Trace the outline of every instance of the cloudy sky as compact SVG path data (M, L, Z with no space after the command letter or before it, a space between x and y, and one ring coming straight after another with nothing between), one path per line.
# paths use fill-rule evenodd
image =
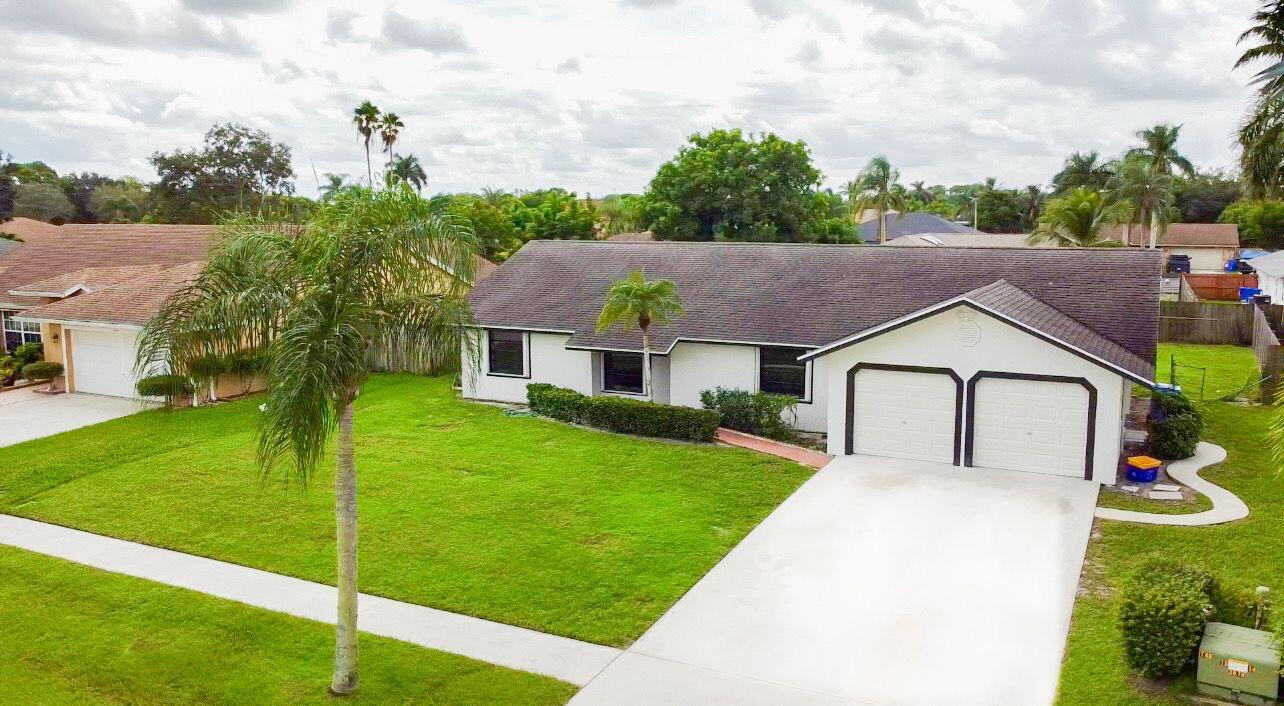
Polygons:
M1008 187L1046 182L1069 151L1096 149L1112 154L1128 146L1136 129L1161 121L1185 124L1180 148L1202 167L1219 168L1233 164L1232 133L1248 96L1246 72L1231 73L1238 37L1256 0L489 0L370 2L308 0L0 0L0 148L20 161L43 160L58 169L155 178L145 158L152 152L196 145L212 122L237 121L262 129L292 147L299 193L315 194L314 172L364 173L364 152L348 118L363 98L400 115L407 126L399 151L419 155L430 175L430 190L525 189L556 185L596 195L641 189L691 132L726 126L805 140L831 186L847 180L874 154L885 153L910 181L969 182L992 176Z

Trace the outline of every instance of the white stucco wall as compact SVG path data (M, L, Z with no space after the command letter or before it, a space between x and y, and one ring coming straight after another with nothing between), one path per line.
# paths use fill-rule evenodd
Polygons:
M671 404L700 408L699 396L701 391L720 387L758 392L758 350L757 346L685 342L678 342L669 358L669 400ZM827 424L825 387L817 380L823 380L825 362L817 361L811 372L811 396L809 402L800 402L797 406L797 428L807 431L824 432Z
M527 333L527 377L519 377L492 375L488 370L488 336L481 332L479 354L475 359L465 349L462 382L464 396L477 399L521 403L526 402L526 386L531 383L547 383L576 390L584 394L593 394L591 355L588 351L569 350L565 347L570 335L532 332Z
M1130 387L1121 376L983 313L973 312L972 320L980 328L980 338L973 346L965 345L957 333L961 319L959 310L955 308L823 356L827 369L823 377L828 394L827 423L829 453L839 455L844 453L846 414L846 372L859 362L914 366L951 368L966 382L978 371L1008 372L1085 378L1096 388L1097 396L1093 481L1113 484L1121 443L1121 415Z
M1284 278L1267 275L1259 272L1258 275L1259 287L1263 293L1272 297L1272 303L1279 304L1284 304Z
M1163 247L1165 255L1186 255L1190 257L1192 273L1219 273L1224 272L1226 261L1232 257L1234 253L1233 249L1210 247Z

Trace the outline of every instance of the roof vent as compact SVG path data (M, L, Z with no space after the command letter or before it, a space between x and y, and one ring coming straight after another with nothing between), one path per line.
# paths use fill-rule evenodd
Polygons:
M928 235L924 235L921 239L935 246L942 246L945 244L940 239L934 236Z

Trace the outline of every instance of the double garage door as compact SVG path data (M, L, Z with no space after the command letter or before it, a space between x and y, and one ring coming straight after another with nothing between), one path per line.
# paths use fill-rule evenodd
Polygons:
M949 369L860 366L849 374L847 452L954 464L1081 477L1088 477L1093 421L1093 393L1087 385L1072 379L983 372L965 382Z

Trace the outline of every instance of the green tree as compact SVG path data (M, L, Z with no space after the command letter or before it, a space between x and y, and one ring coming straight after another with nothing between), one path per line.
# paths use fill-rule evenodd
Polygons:
M0 224L12 218L13 214L16 184L6 168L11 164L10 156L0 150Z
M1175 169L1187 176L1193 176L1195 172L1194 165L1176 149L1176 145L1182 125L1158 124L1151 128L1139 131L1135 134L1142 140L1144 146L1131 149L1125 154L1125 161L1142 160L1147 163L1151 170L1159 174L1171 175Z
M423 187L427 182L427 175L420 161L414 154L404 156L400 155L394 155L390 168L390 175L394 178L410 184L414 187L417 193L421 193Z
M51 221L55 219L70 219L75 216L76 210L74 205L57 185L43 182L20 183L15 190L13 217L24 217L44 221Z
M924 181L913 181L910 186L909 195L920 204L925 205L932 203L935 199L935 195L931 190L927 188Z
M1014 190L997 188L995 184L987 181L976 192L976 205L977 227L980 231L995 233L1015 233L1024 231L1024 218L1028 204L1022 194Z
M378 130L384 152L388 154L387 170L392 171L395 154L395 144L404 128L404 124L397 114L389 112L379 117Z
M1143 227L1144 240L1149 248L1155 248L1170 222L1170 212L1174 203L1173 176L1156 170L1152 161L1144 156L1135 156L1124 161L1120 166L1112 182L1112 193L1114 198L1130 204L1132 216L1127 222L1126 242L1131 243L1131 229L1134 224Z
M1274 200L1239 201L1227 207L1218 218L1220 222L1237 224L1243 245L1269 249L1284 249L1284 201Z
M644 203L640 196L631 194L605 196L597 207L598 216L602 225L602 231L608 235L635 232L639 229Z
M96 187L91 194L90 201L93 214L97 222L116 223L131 223L143 221L148 212L149 194L145 186L131 177Z
M849 212L854 222L858 223L865 211L873 211L878 222L878 243L887 242L887 215L895 210L898 214L906 210L908 203L904 189L898 184L899 174L886 157L880 155L872 158L864 169L850 182L846 185Z
M502 261L519 248L524 243L512 218L505 210L481 197L473 194L459 194L448 198L446 208L447 212L471 227L485 257L494 261Z
M1129 205L1125 202L1109 199L1103 192L1086 187L1076 187L1062 196L1050 199L1045 205L1037 225L1028 238L1031 244L1051 243L1063 247L1106 247L1123 245L1120 241L1103 235L1104 229L1124 223L1129 218Z
M1175 207L1180 221L1188 223L1207 223L1216 222L1225 208L1241 198L1242 190L1240 181L1221 172L1202 172L1190 177L1179 177L1174 180Z
M1042 186L1036 185L1028 185L1025 191L1020 193L1021 218L1021 229L1028 232L1034 228L1038 221L1047 198Z
M76 222L87 223L97 222L101 220L93 205L92 197L95 190L105 185L121 183L120 180L94 173L71 173L63 175L59 178L59 184L68 198L74 205L76 212L72 219Z
M367 188L347 189L325 202L301 230L249 216L235 216L221 227L224 238L195 282L164 303L158 315L143 329L137 355L138 370L162 366L181 374L213 356L229 357L248 350L265 352L268 386L260 423L257 460L265 473L285 467L287 477L306 484L314 474L337 430L335 483L338 605L333 693L349 694L358 688L356 466L354 458L353 404L370 372L370 352L380 346L400 351L429 370L453 359L457 367L463 328L470 320L464 291L474 272L475 241L467 229L441 216L404 184L375 193ZM428 262L439 263L457 276L447 277Z
M1053 178L1053 195L1060 195L1076 187L1086 187L1099 190L1107 188L1113 175L1113 168L1111 164L1103 161L1097 151L1089 152L1073 152L1065 161L1062 168Z
M574 193L558 188L528 192L507 203L506 210L520 234L522 242L538 239L575 239L586 240L596 238L596 213L591 203L579 200Z
M824 214L816 214L812 193L818 187L821 175L811 164L811 156L804 142L788 142L771 133L755 137L734 129L692 135L676 156L660 166L645 195L646 205L641 225L663 240L775 240L796 242L804 239L808 224Z
M319 196L322 201L326 201L332 199L341 191L348 187L346 181L347 173L327 173L323 175L324 180L319 186Z
M649 398L652 394L650 365L649 328L652 324L666 324L672 316L685 314L676 284L668 279L647 280L642 270L635 270L623 279L614 282L606 291L606 301L599 315L596 326L598 331L604 331L618 325L627 330L636 325L641 332L643 353L643 394Z
M1239 37L1237 44L1252 43L1250 47L1243 52L1233 67L1238 70L1262 59L1272 62L1266 67L1253 76L1251 83L1259 85L1259 95L1266 97L1278 96L1284 86L1284 3L1279 0L1265 0L1251 18L1254 24Z
M370 144L381 120L381 112L371 101L367 100L361 103L353 112L352 122L364 142L368 173L368 186L373 186L373 176L370 153Z
M254 212L286 205L294 189L290 147L273 142L267 132L229 123L215 125L205 134L203 147L190 151L178 150L169 154L155 152L150 160L160 177L151 190L158 221L171 223L213 223L228 212L237 210Z

